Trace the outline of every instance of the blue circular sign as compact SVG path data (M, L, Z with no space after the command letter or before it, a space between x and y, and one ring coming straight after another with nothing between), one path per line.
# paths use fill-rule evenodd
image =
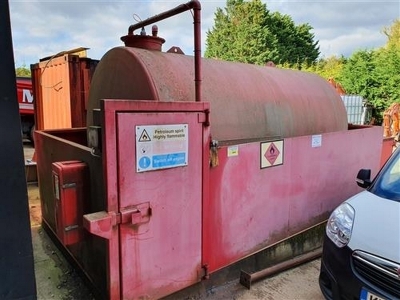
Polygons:
M140 157L139 163L139 167L143 169L147 169L150 165L150 161L151 162L149 157L145 156L141 158Z

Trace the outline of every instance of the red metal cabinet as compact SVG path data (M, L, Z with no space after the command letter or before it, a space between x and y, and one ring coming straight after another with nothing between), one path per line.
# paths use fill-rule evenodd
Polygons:
M52 164L53 178L53 188L55 200L55 209L56 233L61 242L66 246L74 244L82 240L83 229L82 227L83 205L85 198L85 186L87 189L88 167L84 162L76 161L64 161L62 162L55 162Z
M105 115L104 137L107 142L102 150L105 156L105 171L107 211L96 212L84 216L84 226L91 233L107 239L108 251L108 282L110 299L158 299L178 291L201 280L205 273L202 263L202 211L203 197L207 194L205 189L208 185L203 183L208 171L209 128L207 103L185 103L181 102L159 103L151 101L142 101L104 100L102 109Z
M198 114L174 113L148 113L144 114L120 113L118 117L119 197L120 212L132 211L132 215L127 222L120 225L122 299L157 299L195 283L201 279L201 227L202 205L202 124L198 122Z

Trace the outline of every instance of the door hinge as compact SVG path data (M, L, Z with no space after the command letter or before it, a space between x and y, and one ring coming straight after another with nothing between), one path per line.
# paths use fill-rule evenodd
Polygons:
M209 118L210 112L208 109L203 112L204 113L199 113L198 116L198 122L200 123L204 123L202 124L206 127L210 126L210 122Z

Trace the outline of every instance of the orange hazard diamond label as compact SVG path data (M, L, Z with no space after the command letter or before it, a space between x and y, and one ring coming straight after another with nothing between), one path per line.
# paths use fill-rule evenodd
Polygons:
M266 168L283 164L283 140L276 140L278 141L269 142L265 142L261 143L260 151L261 167L262 168Z

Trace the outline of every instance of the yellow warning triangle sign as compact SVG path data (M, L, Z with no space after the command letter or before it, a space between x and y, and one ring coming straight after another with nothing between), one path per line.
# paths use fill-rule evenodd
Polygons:
M145 129L144 129L141 134L139 140L139 142L147 142L151 141L150 137Z

